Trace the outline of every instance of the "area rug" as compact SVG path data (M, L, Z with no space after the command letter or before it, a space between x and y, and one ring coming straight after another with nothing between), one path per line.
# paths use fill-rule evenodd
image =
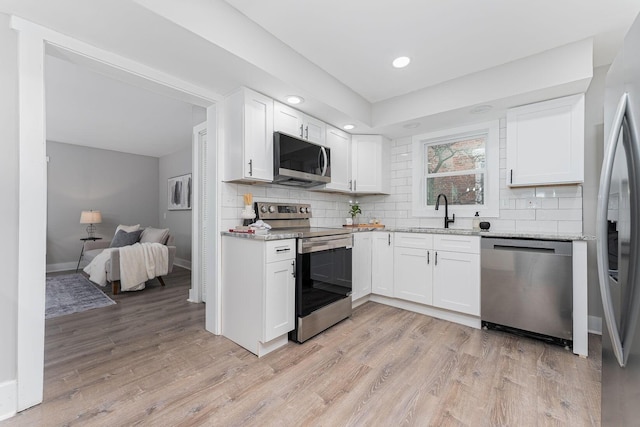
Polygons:
M115 302L92 284L88 279L81 274L69 274L63 275L47 277L46 282L46 305L45 318L48 319L60 316L115 304Z

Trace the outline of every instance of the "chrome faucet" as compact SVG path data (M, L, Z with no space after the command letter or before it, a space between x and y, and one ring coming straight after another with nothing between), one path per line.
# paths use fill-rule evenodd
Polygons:
M440 201L440 197L444 197L445 207L444 228L449 228L449 223L454 223L455 219L455 214L452 214L452 219L448 219L448 201L446 195L442 193L440 193L437 197L435 208L435 210L438 210L439 208Z

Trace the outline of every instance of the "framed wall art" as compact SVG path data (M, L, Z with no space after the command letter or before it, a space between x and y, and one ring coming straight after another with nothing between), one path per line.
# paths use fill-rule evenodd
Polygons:
M188 210L192 209L192 205L191 201L192 195L192 176L191 173L175 177L173 177L168 179L168 210Z

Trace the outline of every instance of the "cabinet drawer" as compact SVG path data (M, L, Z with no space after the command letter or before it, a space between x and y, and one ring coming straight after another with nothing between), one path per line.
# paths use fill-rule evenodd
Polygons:
M449 251L454 252L480 254L480 236L452 235L446 234L444 235L434 235L434 246L435 250Z
M268 263L291 259L295 258L295 239L289 239L285 240L270 241L266 242L266 262Z
M410 248L423 249L433 249L433 235L427 234L414 233L410 233L396 232L395 235L395 246L398 247Z

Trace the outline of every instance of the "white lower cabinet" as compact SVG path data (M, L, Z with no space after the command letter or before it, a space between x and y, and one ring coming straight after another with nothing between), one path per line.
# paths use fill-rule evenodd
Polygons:
M357 232L352 235L353 239L352 260L352 300L355 301L370 294L372 290L372 240L373 232Z
M475 316L480 316L480 240L478 236L375 231L354 233L353 264L352 284L354 301L370 294L390 297Z
M479 237L473 236L443 234L435 235L408 233L396 233L396 243L394 251L394 297L454 311L478 316L480 305L480 282Z
M295 263L293 259L288 260L266 263L265 292L265 305L264 326L262 342L267 342L289 332L294 329L295 287Z
M393 256L394 252L393 239L393 232L373 232L372 255L372 263L371 292L379 295L390 296L394 296L394 260Z
M433 300L432 305L438 307L458 312L479 316L480 312L480 255L476 254L441 251L436 251L437 261L433 269Z
M394 296L398 298L430 305L432 304L432 290L433 288L431 254L430 250L400 247L396 247L394 255Z
M289 331L293 330L295 326L295 239L265 241L229 236L222 236L222 335L230 339L258 356L262 356L287 343ZM252 265L247 269L247 262Z

